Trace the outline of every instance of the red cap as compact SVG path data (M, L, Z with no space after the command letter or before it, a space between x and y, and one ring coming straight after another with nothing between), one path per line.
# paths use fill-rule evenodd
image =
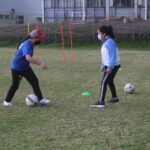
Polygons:
M47 36L41 33L40 29L36 29L36 31L38 35L38 37L43 38L47 37Z
M31 31L29 35L31 36L29 37L37 38L35 37L44 38L47 36L43 34L42 34L40 30L41 29L35 29Z

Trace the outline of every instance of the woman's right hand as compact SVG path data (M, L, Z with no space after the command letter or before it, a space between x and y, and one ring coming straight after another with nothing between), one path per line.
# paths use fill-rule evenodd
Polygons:
M105 70L102 68L100 68L100 71L103 72Z
M46 70L47 69L47 65L45 63L41 63L40 66L42 70Z

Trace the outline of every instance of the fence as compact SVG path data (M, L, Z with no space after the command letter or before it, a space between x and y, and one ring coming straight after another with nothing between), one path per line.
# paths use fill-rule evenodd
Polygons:
M144 21L138 20L130 21L126 23L122 23L124 19L120 20L116 20L108 21L103 20L98 22L77 22L79 23L70 22L72 26L73 42L78 43L97 42L97 31L99 27L100 26L105 24L106 25L112 25L116 38L117 41L122 41L143 40L149 40L150 38L150 21ZM1 25L0 28L0 41L14 41L14 42L22 40L23 38L27 36L28 29L27 25ZM42 42L47 43L61 43L60 23L48 23L46 24L39 24L39 28L41 29L43 33L47 34L47 38ZM63 28L65 40L65 44L69 43L69 34L68 23L63 22ZM31 24L30 26L30 30L36 28L36 24Z

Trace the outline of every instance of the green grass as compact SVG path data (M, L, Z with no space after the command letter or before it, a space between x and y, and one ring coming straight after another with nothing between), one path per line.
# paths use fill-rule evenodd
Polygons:
M41 88L45 97L53 100L54 102L44 107L26 107L24 99L28 94L33 93L30 85L23 79L19 89L15 95L12 102L14 107L7 108L0 105L0 150L150 150L150 131L149 127L150 123L150 94L149 90L150 72L149 65L150 51L139 51L127 49L127 50L120 51L122 60L122 71L119 71L116 77L115 81L117 88L118 95L121 100L120 104L109 104L110 93L109 88L106 97L106 107L103 109L90 108L89 106L97 101L99 92L99 86L102 75L99 70L99 52L98 47L93 49L86 47L82 52L79 47L75 49L75 62L71 64L70 55L70 51L66 49L66 64L61 64L61 49L48 47L40 49L40 58L48 64L48 70L42 72L39 67L33 65L34 70L39 79ZM15 48L0 48L0 56L1 54L0 64L1 68L0 73L0 87L1 103L2 103L6 95L8 89L11 83L11 73L9 68L11 60L15 52ZM124 93L123 88L127 82L131 82L135 84L136 90L135 94L128 94ZM81 92L91 92L92 96L88 97L81 96Z
M123 42L118 42L117 44L120 49L125 50L138 50L138 51L140 50L149 51L150 43L149 41L125 41ZM98 48L98 47L100 48L102 43L97 41L98 42L86 42L82 43L78 42L74 43L76 42L73 43L73 47L78 49L79 50L86 50L87 48L87 46L90 50L94 50ZM13 41L0 41L0 47L7 48L13 48L11 47L15 48L17 47L19 42L21 42L21 40L17 39L19 40ZM59 43L53 43L41 45L42 48L47 48L49 49L50 47L56 49L60 48L61 49L62 45L61 47L61 42ZM65 47L69 48L70 47L70 43L66 41L65 42Z

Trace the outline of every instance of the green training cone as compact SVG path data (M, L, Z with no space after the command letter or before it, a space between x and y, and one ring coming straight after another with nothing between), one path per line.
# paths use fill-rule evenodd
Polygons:
M80 95L84 96L91 96L91 93L87 92L85 92Z

